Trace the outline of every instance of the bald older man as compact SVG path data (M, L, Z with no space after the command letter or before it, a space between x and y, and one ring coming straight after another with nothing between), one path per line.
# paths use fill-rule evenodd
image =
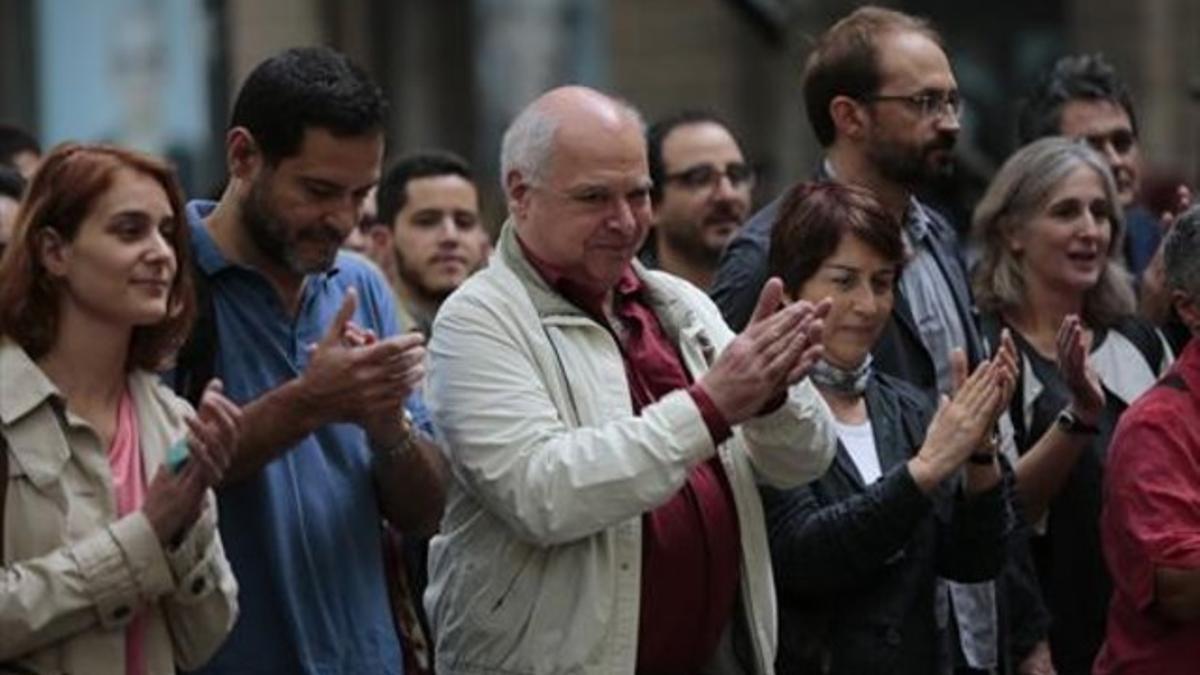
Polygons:
M438 673L661 672L773 672L776 606L756 480L793 487L825 472L836 445L829 411L804 376L819 354L819 332L828 305L780 304L781 284L768 282L748 330L736 338L701 291L669 275L648 271L633 260L651 222L647 160L640 116L632 108L591 89L570 86L545 93L518 116L504 136L501 164L509 211L492 264L461 287L441 308L432 335L428 402L445 439L454 477L441 531L430 551L431 583L425 600L437 638Z

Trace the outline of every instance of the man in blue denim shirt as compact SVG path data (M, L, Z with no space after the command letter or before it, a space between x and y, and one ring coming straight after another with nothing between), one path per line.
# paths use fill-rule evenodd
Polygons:
M402 653L389 606L381 553L380 515L402 531L432 531L444 502L444 473L436 447L413 431L413 422L400 412L423 376L424 350L420 334L398 334L392 295L378 272L355 254L339 253L339 246L357 222L363 198L378 180L382 155L384 103L377 87L341 54L322 48L291 49L258 65L238 94L225 144L230 181L219 202L192 202L187 209L197 263L210 291L218 344L215 368L229 396L244 406L244 435L227 484L218 492L222 536L240 584L241 620L204 673L401 673Z

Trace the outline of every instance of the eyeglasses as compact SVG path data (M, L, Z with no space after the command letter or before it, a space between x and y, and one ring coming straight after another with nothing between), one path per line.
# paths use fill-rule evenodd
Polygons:
M1111 146L1112 150L1118 155L1125 155L1129 153L1136 142L1136 137L1130 129L1118 129L1108 134L1087 135L1080 138L1092 148L1103 155L1107 154L1107 147Z
M665 182L678 182L686 189L694 191L706 188L711 189L719 182L722 176L728 179L731 186L735 189L746 187L753 187L756 176L754 168L748 164L740 162L730 162L722 169L713 164L700 164L679 172L665 175Z
M922 117L927 118L939 117L948 114L956 118L961 114L962 106L962 98L957 90L950 91L931 91L907 95L875 95L863 99L869 102L894 101L904 103L920 113Z

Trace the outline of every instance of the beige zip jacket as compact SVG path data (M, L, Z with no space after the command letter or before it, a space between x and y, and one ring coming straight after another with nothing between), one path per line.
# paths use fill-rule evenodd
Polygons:
M118 519L107 454L89 425L66 411L54 386L16 343L0 336L0 430L8 444L8 469L0 591L0 672L87 675L125 675L125 628L136 611L147 612L144 651L149 675L162 675L204 664L227 635L237 616L237 587L216 531L216 503L211 491L204 512L175 549L164 549L140 510ZM192 408L164 387L152 373L133 372L128 383L136 407L144 469L149 481L163 462L168 445L187 434L184 417Z
M430 348L430 372L426 398L452 468L447 510L430 552L430 584L425 600L435 635L438 673L633 673L636 665L642 546L641 515L665 502L683 485L689 469L717 453L731 483L740 528L742 567L738 627L728 629L710 671L772 673L776 642L776 601L757 480L788 488L821 476L833 458L836 446L831 414L811 383L802 380L779 410L736 427L732 438L716 448L690 395L675 391L634 416L620 351L609 332L548 287L524 259L509 223L490 264L449 298L439 312ZM665 274L646 271L635 263L651 304L693 377L700 377L733 336L708 298L691 284Z

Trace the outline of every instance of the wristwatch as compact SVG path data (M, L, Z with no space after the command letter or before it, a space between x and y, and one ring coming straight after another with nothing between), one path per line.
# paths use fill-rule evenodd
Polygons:
M1000 438L998 432L993 431L982 450L972 453L968 458L968 463L983 466L989 466L994 463L999 446Z
M400 438L389 447L382 449L377 449L373 452L373 456L376 460L389 461L394 461L408 454L415 448L416 432L411 415L407 409L404 409L401 420L402 434Z
M1079 419L1077 415L1068 409L1063 409L1058 415L1055 420L1056 426L1062 431L1067 434L1074 435L1097 435L1100 431L1098 427L1094 425L1085 423Z

